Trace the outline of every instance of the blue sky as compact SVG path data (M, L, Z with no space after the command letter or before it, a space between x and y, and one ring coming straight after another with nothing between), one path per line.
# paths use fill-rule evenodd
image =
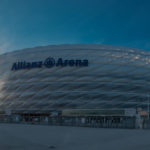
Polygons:
M81 43L86 44L90 43L114 45L126 46L148 50L150 50L150 0L0 0L0 53L25 48L43 45L58 44L64 44Z

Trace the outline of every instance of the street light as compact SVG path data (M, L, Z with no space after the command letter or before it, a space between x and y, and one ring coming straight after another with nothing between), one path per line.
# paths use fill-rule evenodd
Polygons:
M149 98L149 93L148 96L148 121L150 117L149 115L150 113L150 106L149 108L150 103Z

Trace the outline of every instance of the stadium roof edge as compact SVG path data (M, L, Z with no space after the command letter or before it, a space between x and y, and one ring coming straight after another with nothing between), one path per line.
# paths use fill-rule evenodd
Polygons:
M19 53L23 51L27 51L27 52L31 50L34 51L40 50L42 49L44 50L51 49L55 48L56 49L62 48L60 49L79 49L77 50L81 49L79 50L95 49L99 50L104 49L108 49L116 51L118 50L130 52L135 52L146 53L150 54L150 52L146 50L135 48L128 47L124 46L117 46L111 45L95 44L55 44L57 45L52 45L38 46L29 48L25 48L11 51L4 53L0 54L1 55L8 55L12 53Z

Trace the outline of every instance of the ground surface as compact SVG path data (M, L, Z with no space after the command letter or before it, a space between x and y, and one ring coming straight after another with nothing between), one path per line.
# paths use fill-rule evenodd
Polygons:
M0 124L0 150L56 150L150 150L150 130L137 130L115 129L107 129L91 128L69 127L50 126L30 125L26 125L4 124Z

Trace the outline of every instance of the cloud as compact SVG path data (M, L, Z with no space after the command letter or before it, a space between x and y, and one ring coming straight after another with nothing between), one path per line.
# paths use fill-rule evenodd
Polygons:
M7 41L8 42L4 42L0 44L0 53L4 53L8 51L11 47L11 44Z
M0 54L7 52L11 50L12 50L12 47L13 43L12 45L12 40L8 39L10 38L4 37L0 37Z
M0 33L0 54L8 52L12 50L13 50L15 43L14 45L14 41L15 37L11 37L13 36L5 30L1 30Z

